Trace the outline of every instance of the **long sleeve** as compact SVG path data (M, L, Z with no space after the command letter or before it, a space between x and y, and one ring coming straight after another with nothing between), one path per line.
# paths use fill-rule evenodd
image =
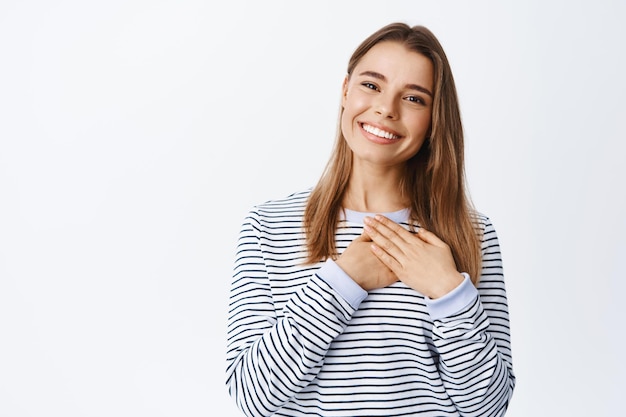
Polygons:
M330 343L344 330L355 309L340 296L323 280L313 272L289 298L284 305L279 316L268 273L267 263L273 254L264 253L260 244L263 227L253 211L243 224L239 237L230 297L228 321L227 362L227 386L238 407L248 416L269 416L310 383L320 370ZM294 283L301 279L296 277Z
M445 317L434 317L433 340L440 356L440 374L446 390L462 416L501 416L505 414L515 386L515 378L512 367L508 310L500 249L495 230L488 218L482 218L485 223L482 246L482 273L476 296L461 310Z
M499 246L494 230L486 217L477 218L483 237L483 268L478 288L467 279L461 287L441 299L429 300L402 282L366 292L330 260L313 265L305 265L306 251L303 218L309 191L257 205L244 220L239 236L231 285L227 328L226 387L239 408L248 416L304 417L314 415L338 417L362 415L385 417L416 415L428 417L501 416L505 411L515 383L512 372L507 305ZM334 235L339 254L363 232L363 222L348 212ZM399 212L396 221L408 228L405 214Z

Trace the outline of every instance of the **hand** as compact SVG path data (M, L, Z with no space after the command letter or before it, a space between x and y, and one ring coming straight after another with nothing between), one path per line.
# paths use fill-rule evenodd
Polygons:
M439 298L458 286L464 278L457 270L453 256L449 246L434 234L420 227L415 235L398 224L381 215L377 215L373 218L369 217L365 218L365 232L372 240L371 249L381 262L385 265L403 282L410 287L432 299Z
M370 247L372 243L372 239L368 235L364 233L353 241L344 251L340 257L335 261L338 266L366 291L378 288L382 288L398 281L398 277L373 254Z

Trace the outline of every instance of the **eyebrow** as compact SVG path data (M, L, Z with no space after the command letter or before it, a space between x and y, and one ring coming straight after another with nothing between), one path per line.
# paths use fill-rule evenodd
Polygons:
M366 76L370 76L374 78L378 79L382 81L387 81L386 77L384 75L374 71L364 71L359 74L361 76L365 75ZM427 89L417 84L407 84L406 87L407 88L418 91L424 93L428 95L432 98L433 94Z

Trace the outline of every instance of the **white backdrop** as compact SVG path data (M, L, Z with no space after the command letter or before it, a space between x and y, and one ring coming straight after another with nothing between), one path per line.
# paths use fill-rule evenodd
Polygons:
M625 5L617 1L576 2L558 1L315 1L236 1L219 3L183 0L37 1L1 1L0 10L0 416L238 416L224 386L225 317L235 242L241 221L251 205L314 185L328 157L334 135L341 83L350 53L365 36L393 20L431 27L446 49L456 78L466 130L468 178L475 205L492 218L501 239L510 304L514 361L518 382L508 416L618 416L625 385L624 297L626 211L624 150L626 105Z

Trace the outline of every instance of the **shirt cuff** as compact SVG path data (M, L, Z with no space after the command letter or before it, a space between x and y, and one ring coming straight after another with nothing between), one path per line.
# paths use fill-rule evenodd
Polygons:
M316 274L329 285L338 293L356 310L362 301L367 297L368 293L361 287L335 263L332 259L328 259L317 272Z
M461 311L471 303L478 297L478 291L471 281L469 275L466 273L462 273L464 280L457 287L447 294L434 300L433 300L425 296L425 302L430 315L433 320L439 319L453 315Z

